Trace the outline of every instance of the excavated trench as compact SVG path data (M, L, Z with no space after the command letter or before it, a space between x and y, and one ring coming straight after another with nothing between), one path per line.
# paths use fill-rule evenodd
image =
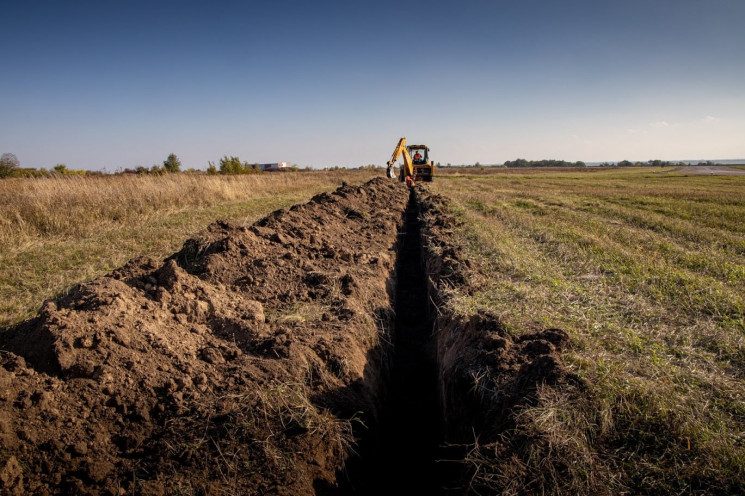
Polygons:
M61 299L45 301L37 316L0 334L0 494L160 495L165 494L276 494L282 496L410 494L474 493L493 494L502 481L521 479L529 493L540 494L555 483L534 463L536 450L553 449L549 437L526 439L511 410L536 402L538 388L578 384L561 364L559 352L569 337L560 329L536 329L514 337L496 316L484 311L465 319L452 311L447 288L468 289L480 279L450 235L459 220L448 212L447 199L421 190L412 193L379 177L361 186L346 185L286 210L275 211L248 227L217 221L165 260L138 258L104 276L74 287ZM464 448L475 439L488 449L476 453L489 466L464 468ZM474 389L479 378L490 378L489 391ZM443 453L443 438L452 447Z
M441 441L441 418L437 380L436 347L427 289L427 281L422 255L421 230L416 190L412 190L399 234L396 270L396 292L393 303L396 314L390 360L391 367L379 421L373 431L363 435L359 456L348 465L345 481L341 481L339 494L380 495L443 494L442 468L437 462Z
M304 496L338 494L439 494L452 485L452 464L443 463L442 440L460 442L472 435L471 426L493 425L487 413L503 411L519 399L525 385L544 380L548 359L523 367L522 351L549 350L548 335L513 343L494 319L484 316L465 322L450 318L439 287L443 284L468 284L464 258L447 243L447 230L453 223L435 197L424 190L410 193L380 178L360 186L345 185L289 209L274 212L248 227L217 221L165 260L138 258L111 273L71 289L63 299L45 302L37 317L15 327L0 337L0 443L8 449L0 454L0 494L174 494L275 494ZM496 360L505 366L505 390L516 398L492 407L471 395L473 369ZM437 342L430 299L437 301ZM420 209L432 214L422 221Z

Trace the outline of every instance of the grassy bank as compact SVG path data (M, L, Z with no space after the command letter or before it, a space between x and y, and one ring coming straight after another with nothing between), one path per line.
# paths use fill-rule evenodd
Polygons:
M0 182L0 327L32 316L45 298L55 297L75 283L91 279L121 265L131 258L141 255L163 257L177 250L183 241L218 218L238 223L250 223L268 212L307 200L314 194L335 188L343 181L360 184L376 173L366 171L281 173L234 176L175 174L160 176L138 176L130 175L95 177L64 176L48 178L6 179Z
M580 397L540 388L535 405L517 413L519 430L545 433L555 452L585 453L594 462L590 465L563 460L579 488L604 486L612 493L679 494L697 493L724 494L740 490L745 473L745 296L745 178L721 176L682 177L659 169L476 176L441 176L431 188L454 200L454 209L466 223L455 232L468 251L469 260L488 276L455 299L461 312L468 315L485 308L498 315L513 335L557 326L569 333L572 345L562 358L587 387ZM537 471L549 469L550 460L534 460ZM478 474L489 477L488 456Z

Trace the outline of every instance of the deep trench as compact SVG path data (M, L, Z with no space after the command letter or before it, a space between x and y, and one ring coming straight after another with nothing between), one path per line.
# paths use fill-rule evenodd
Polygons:
M376 429L362 445L356 465L347 475L347 481L342 486L343 494L381 495L443 494L441 468L437 463L441 434L441 423L433 331L433 320L428 303L427 282L423 260L418 206L416 192L412 189L398 242L397 279L394 307L396 314L390 372L380 416Z

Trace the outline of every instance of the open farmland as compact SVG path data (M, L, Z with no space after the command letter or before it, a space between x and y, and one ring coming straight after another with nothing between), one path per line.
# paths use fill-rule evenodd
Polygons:
M509 334L518 336L542 328L559 328L568 333L571 345L562 354L563 361L580 380L581 387L537 388L533 402L515 413L516 422L507 429L520 439L540 435L546 442L517 448L517 458L502 460L504 445L482 445L471 454L479 484L492 489L514 488L520 493L525 480L541 481L541 488L552 488L554 478L565 480L573 492L582 490L657 494L741 492L745 466L745 224L745 179L737 177L688 177L652 169L577 173L550 173L443 177L431 188L453 200L451 207L464 224L455 232L469 259L483 277L466 288L455 290L451 300L457 311L469 315L485 309L495 314ZM482 371L477 387L486 395L500 395L499 380ZM526 479L511 479L517 464L525 467Z
M401 184L377 179L358 187L347 185L291 208L268 213L330 188L330 183L290 184L247 205L236 199L225 206L178 204L169 218L177 223L194 210L199 223L230 216L193 235L177 250L176 235L154 247L145 242L164 230L145 230L138 218L90 220L79 234L71 221L47 239L42 230L24 235L37 256L23 259L23 249L8 250L19 272L44 254L89 236L134 249L92 268L74 281L97 277L139 252L147 255L47 302L36 317L8 328L0 339L0 439L0 489L9 494L416 494L729 494L745 492L745 290L745 177L684 176L659 169L578 171L514 171L475 175L445 174L409 195ZM31 293L4 317L9 324L28 314L27 305L65 289L26 290L10 281L7 291ZM110 196L103 212L130 198ZM21 231L18 219L2 226ZM270 203L287 195L284 205Z

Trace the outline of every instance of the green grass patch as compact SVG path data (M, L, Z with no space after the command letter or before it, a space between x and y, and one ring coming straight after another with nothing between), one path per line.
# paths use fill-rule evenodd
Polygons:
M486 276L470 292L456 295L455 304L466 315L483 308L498 314L513 335L551 326L568 331L574 344L564 354L564 360L588 386L587 403L559 402L551 416L568 420L553 427L585 441L613 491L658 494L702 492L726 493L742 487L745 457L743 406L745 402L745 204L745 178L732 176L676 176L649 169L584 172L556 172L479 176L466 181L445 176L432 184L433 191L451 197L464 225L455 232L473 264Z

